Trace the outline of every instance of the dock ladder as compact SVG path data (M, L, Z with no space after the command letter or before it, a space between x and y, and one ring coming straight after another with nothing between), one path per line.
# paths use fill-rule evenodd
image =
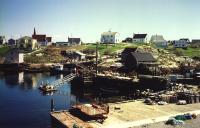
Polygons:
M56 88L57 88L68 82L71 82L69 81L73 80L74 77L76 77L76 74L72 73L68 75L63 78L57 80L51 83L50 84L50 85L55 87Z

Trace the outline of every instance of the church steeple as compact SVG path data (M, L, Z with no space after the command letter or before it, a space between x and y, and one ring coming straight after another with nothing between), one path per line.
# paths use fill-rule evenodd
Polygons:
M34 26L34 31L33 35L36 35L36 31Z

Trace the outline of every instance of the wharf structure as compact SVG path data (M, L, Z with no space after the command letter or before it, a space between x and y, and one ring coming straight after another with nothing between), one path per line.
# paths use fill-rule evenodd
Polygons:
M90 124L88 123L91 121L96 121L102 123L107 117L108 112L109 114L109 107L104 105L90 104L80 104L78 105L72 106L72 108L67 111L52 111L50 114L53 120L57 122L60 125L64 127L79 127L88 128L92 128L94 127Z

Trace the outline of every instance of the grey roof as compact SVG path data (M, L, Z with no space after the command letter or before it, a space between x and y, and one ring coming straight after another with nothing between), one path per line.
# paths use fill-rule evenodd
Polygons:
M184 40L189 42L190 41L189 38L182 38L179 40Z
M17 40L26 39L32 39L32 38L28 36L24 36L22 37L21 37Z
M142 53L136 52L132 52L131 55L136 58L137 61L140 62L156 62L156 60L152 55L151 53Z
M146 38L147 34L134 34L133 37L133 39L137 39Z

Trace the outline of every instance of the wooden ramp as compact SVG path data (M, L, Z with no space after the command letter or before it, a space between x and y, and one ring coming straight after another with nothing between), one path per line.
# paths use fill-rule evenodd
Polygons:
M86 122L83 121L76 117L72 115L67 111L55 111L50 113L51 117L52 117L57 121L67 128L73 128L75 126L83 128L94 128Z

